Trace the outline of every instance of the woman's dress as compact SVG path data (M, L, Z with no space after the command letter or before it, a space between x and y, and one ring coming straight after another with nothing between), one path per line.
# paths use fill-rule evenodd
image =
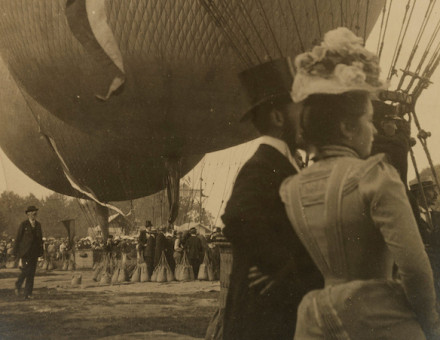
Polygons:
M435 307L435 297L432 273L417 226L402 183L396 170L384 161L383 155L378 155L362 161L352 149L341 146L328 146L320 150L318 161L298 175L285 180L279 190L288 215L297 233L325 278L325 289L312 291L305 296L299 307L295 339L426 339L423 330L429 331L439 319ZM401 281L392 281L392 269L394 261L398 266Z

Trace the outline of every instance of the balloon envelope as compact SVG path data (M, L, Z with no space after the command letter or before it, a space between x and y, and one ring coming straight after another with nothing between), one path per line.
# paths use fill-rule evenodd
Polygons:
M348 26L361 36L370 33L385 0L350 0L342 2L325 0L309 1L290 0L266 1L219 0L210 2L191 0L124 0L104 1L106 19L121 55L125 74L125 82L107 101L98 100L96 94L108 85L109 67L94 58L87 46L81 43L72 32L72 17L68 18L67 7L76 1L56 0L2 0L0 4L0 53L17 85L27 107L12 111L0 110L0 123L21 122L13 128L21 132L0 131L0 143L5 152L17 166L38 182L51 189L66 194L77 195L66 181L57 158L46 139L53 140L73 176L104 201L130 199L154 193L164 187L164 160L170 157L182 157L182 174L192 168L205 153L233 146L257 137L250 124L240 124L239 120L248 107L236 75L245 68L280 56L294 56L319 40L324 32L338 26ZM14 98L2 98L7 102Z

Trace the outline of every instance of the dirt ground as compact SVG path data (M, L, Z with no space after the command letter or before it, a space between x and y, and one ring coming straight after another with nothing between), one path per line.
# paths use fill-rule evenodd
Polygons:
M15 297L13 289L14 283L19 273L19 269L0 269L0 339L126 339L186 339L203 338L210 319L218 305L219 281L211 282L202 281L159 283L148 282L142 283L127 283L115 285L100 285L92 280L92 271L65 272L61 271L46 272L38 269L34 287L34 299L25 301L22 297ZM74 273L82 273L82 282L80 286L71 286L71 278Z

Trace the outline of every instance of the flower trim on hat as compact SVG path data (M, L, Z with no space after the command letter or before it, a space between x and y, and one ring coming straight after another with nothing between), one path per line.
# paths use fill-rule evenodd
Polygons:
M319 46L315 46L311 51L298 55L295 60L295 65L297 72L292 89L292 97L295 102L299 102L304 100L310 95L319 93L328 94L339 94L351 91L362 91L375 92L385 88L386 83L379 79L380 71L379 60L377 56L363 47L363 38L358 37L348 29L344 27L340 27L325 34L323 42Z

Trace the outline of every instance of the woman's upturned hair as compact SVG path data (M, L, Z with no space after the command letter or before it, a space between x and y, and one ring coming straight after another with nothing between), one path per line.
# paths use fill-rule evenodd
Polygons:
M370 97L369 92L357 91L334 95L332 94L314 94L309 96L304 102L302 120L303 137L306 144L318 147L331 144L339 144L343 137L341 130L341 122L347 122L356 125L359 118L366 112L365 110Z

